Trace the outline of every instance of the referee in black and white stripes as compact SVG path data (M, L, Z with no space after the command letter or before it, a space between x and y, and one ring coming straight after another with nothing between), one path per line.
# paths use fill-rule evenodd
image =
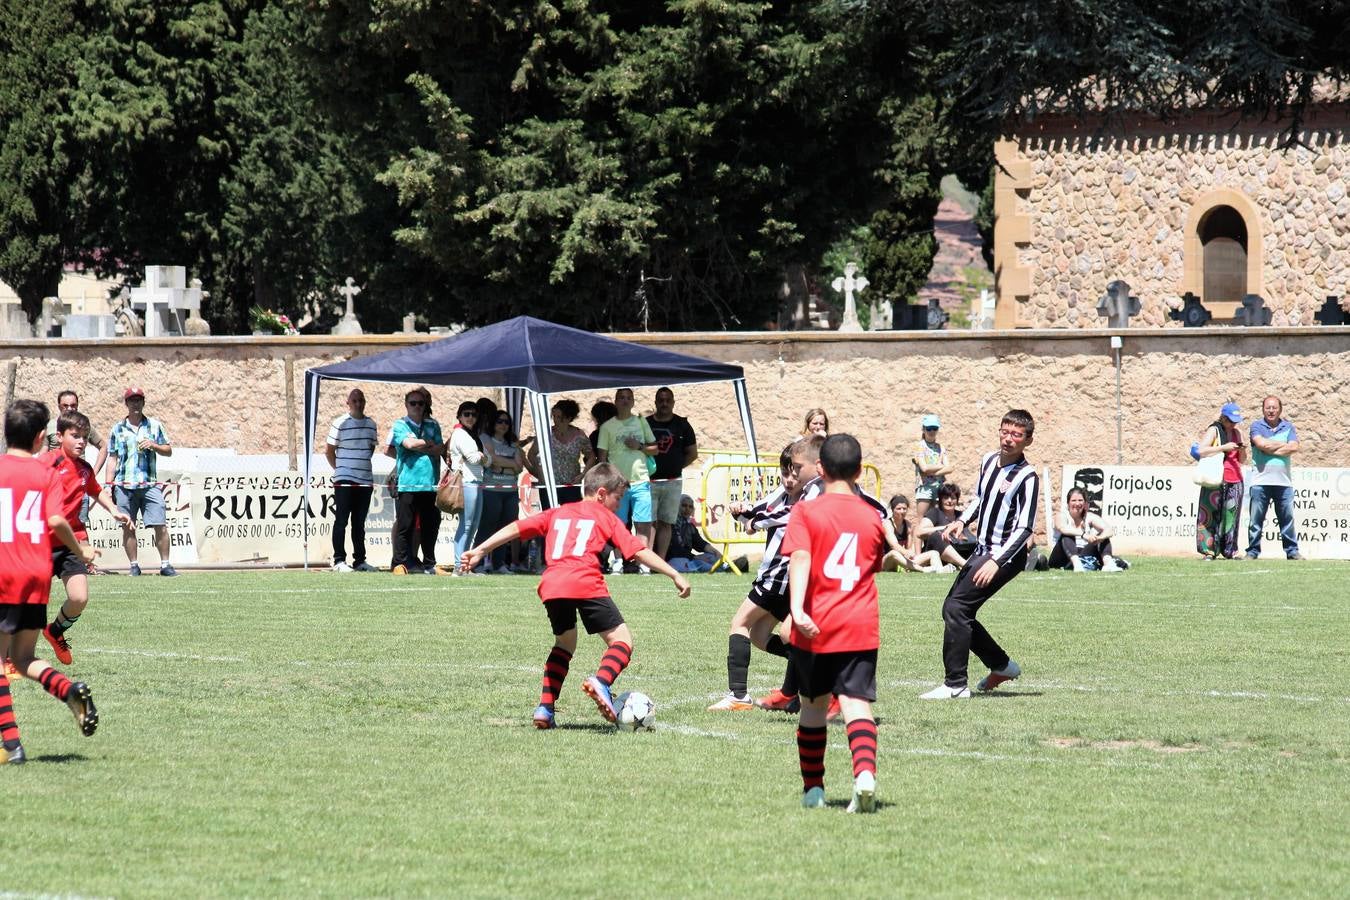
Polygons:
M957 576L943 604L944 634L943 648L944 684L920 696L924 699L962 699L971 697L966 668L972 650L991 671L976 687L984 693L1021 675L1020 668L976 619L980 607L1024 568L1033 533L1039 489L1037 473L1024 457L1024 449L1033 443L1034 419L1028 411L1013 408L1002 417L999 432L999 450L987 454L982 460L974 500L960 517L945 528L942 536L951 541L968 523L976 522L977 547Z

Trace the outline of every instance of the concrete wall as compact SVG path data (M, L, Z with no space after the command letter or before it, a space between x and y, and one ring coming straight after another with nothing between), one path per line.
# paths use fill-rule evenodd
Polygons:
M885 492L913 490L910 453L923 413L936 411L943 419L942 439L958 466L957 482L969 487L981 453L993 448L999 418L1010 405L1028 408L1038 423L1030 458L1039 465L1116 462L1115 368L1106 331L1056 331L897 333L727 333L625 335L620 337L744 366L762 455L770 460L801 428L804 411L817 405L829 410L833 430L854 433L885 477ZM121 393L130 384L146 389L147 413L163 420L174 442L184 446L227 446L245 454L291 452L300 439L303 374L308 367L418 343L425 337L373 336L352 339L236 337L124 341L16 341L0 343L6 397L37 397L54 406L57 391L70 387L81 393L81 408L103 432L125 414ZM1346 467L1350 458L1350 328L1130 330L1123 334L1121 422L1125 465L1185 465L1187 446L1230 397L1258 416L1261 397L1279 393L1304 442L1298 464ZM691 418L703 447L744 447L731 389L725 385L676 387L677 411ZM400 385L365 385L369 411L385 430L402 411ZM485 393L475 389L435 388L435 416L448 425L456 403ZM346 383L325 381L321 397L320 428L342 412ZM585 414L599 393L578 392L584 429L592 428ZM638 393L639 408L651 411L652 390Z

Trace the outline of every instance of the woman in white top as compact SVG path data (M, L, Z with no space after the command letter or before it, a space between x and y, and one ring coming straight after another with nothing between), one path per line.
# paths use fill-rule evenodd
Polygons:
M519 447L510 414L504 410L498 410L492 423L485 423L481 437L482 445L494 457L491 465L484 466L482 512L474 544L481 544L503 527L518 520L518 479L524 465L523 454ZM484 573L507 573L511 570L507 563L519 564L519 542L514 541L496 549L483 560Z
M1089 509L1085 492L1082 488L1075 487L1068 492L1058 525L1059 537L1052 551L1049 563L1050 568L1070 568L1077 571L1099 570L1109 572L1121 571L1121 567L1113 556L1110 540L1113 531L1101 517Z
M464 509L461 513L454 540L454 565L457 573L460 557L470 545L477 532L482 513L482 484L485 465L492 465L494 461L490 451L483 448L479 440L478 407L473 401L465 401L459 405L456 420L449 442L449 462L453 469L461 473L464 496Z

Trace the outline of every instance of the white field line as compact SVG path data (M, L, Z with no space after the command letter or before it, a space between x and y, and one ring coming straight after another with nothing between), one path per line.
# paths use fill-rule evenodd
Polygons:
M227 656L211 656L196 654L188 654L165 651L153 651L130 649L81 647L78 652L84 654L136 656L148 658L171 659L182 659L212 662L226 662L243 663L249 661L243 658ZM0 895L0 900L3 900L4 895Z
M1249 699L1286 701L1304 703L1343 702L1350 703L1350 697L1330 697L1273 693L1257 691L1225 691L1200 689L1189 691L1139 691L1105 685L1098 686L1076 685L1053 681L1028 681L1018 685L1030 690L1041 689L1082 693L1104 693L1140 696L1162 696L1183 697L1204 696L1225 699ZM892 680L885 683L889 687L907 687L922 688L934 686L935 681L913 680Z
M1149 602L1144 601L1089 600L1023 597L1010 597L1002 600L1009 604L1082 605L1096 607L1142 607L1156 609L1160 611L1220 609L1234 613L1259 612L1317 612L1340 611L1340 607L1277 605L1264 604L1240 605L1229 603L1186 604L1180 607L1173 606L1164 601Z

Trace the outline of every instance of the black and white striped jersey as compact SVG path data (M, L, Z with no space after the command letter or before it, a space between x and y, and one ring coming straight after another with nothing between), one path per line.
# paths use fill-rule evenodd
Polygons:
M766 533L765 552L754 581L755 586L766 594L787 594L787 560L780 555L780 549L793 502L781 486L737 518L743 526Z
M1039 491L1039 480L1034 468L1023 458L1007 466L1000 465L1000 451L993 451L985 455L981 463L974 500L959 518L966 523L979 522L974 529L978 543L976 552L989 555L1002 565L1007 563L1030 542L1033 535Z

